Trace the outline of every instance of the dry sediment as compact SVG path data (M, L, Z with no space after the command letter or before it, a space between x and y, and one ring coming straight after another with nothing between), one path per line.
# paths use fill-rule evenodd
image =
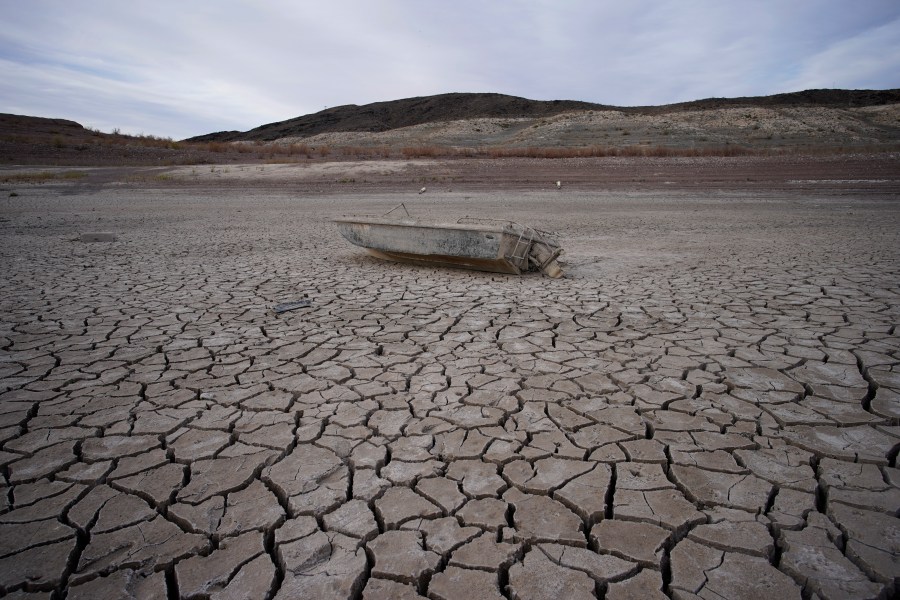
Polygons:
M878 597L897 591L900 421L900 255L898 196L878 184L833 184L765 191L739 186L714 191L657 189L415 194L415 189L373 194L248 190L239 182L167 188L32 186L1 202L0 379L0 594L18 598L295 598L635 598ZM559 231L569 262L567 278L515 277L399 265L373 260L342 241L327 219L349 212L383 212L402 200L413 213L439 218L476 214L508 218ZM81 243L79 231L114 231L114 243ZM275 315L274 303L309 298L311 307Z

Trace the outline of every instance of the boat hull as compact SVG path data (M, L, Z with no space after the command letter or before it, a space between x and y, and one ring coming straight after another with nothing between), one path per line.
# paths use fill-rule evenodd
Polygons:
M512 255L520 234L505 226L437 225L424 225L417 222L393 220L389 222L349 220L335 220L343 237L353 244L365 248L371 254L380 258L408 263L461 268L510 274L518 274L527 269L527 256L517 261Z
M521 270L504 258L492 259L481 259L466 257L434 255L426 255L376 250L367 247L367 252L371 255L381 259L390 260L403 263L454 268L461 268L480 271L519 275Z
M543 232L508 221L463 218L456 223L436 223L405 219L367 218L343 218L334 220L342 236L354 245L364 248L371 254L380 258L408 263L461 268L517 275L535 268L554 278L561 277L563 273L555 259L563 250Z

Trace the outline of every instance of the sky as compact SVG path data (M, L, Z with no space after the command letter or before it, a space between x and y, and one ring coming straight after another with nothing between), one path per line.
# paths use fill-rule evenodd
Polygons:
M451 92L494 92L540 100L571 99L621 106L656 105L713 97L755 96L817 88L872 89L900 88L900 0L133 0L0 0L0 112L69 119L100 130L183 138L223 130L245 130L340 105L368 103Z

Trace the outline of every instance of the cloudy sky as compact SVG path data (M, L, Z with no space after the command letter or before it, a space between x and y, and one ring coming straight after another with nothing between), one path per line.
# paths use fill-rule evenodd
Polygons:
M72 119L86 126L182 138L219 130L246 129L344 104L358 104L450 92L496 92L536 99L572 99L619 105L663 104L709 97L761 95L815 88L900 88L900 0L165 0L0 0L0 112Z

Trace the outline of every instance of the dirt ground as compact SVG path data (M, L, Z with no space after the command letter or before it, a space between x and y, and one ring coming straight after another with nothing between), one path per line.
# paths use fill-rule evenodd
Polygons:
M433 161L159 168L86 168L82 178L56 178L49 169L0 169L0 398L0 594L10 598L760 598L870 598L895 594L900 576L900 335L900 173L895 155L780 160L765 158ZM345 214L382 214L402 201L415 217L445 219L471 216L509 219L557 232L566 251L564 279L431 269L379 261L343 240L329 220ZM114 232L114 243L82 243L84 232ZM311 306L277 315L272 306L301 298ZM40 182L26 173L52 173Z
M43 183L61 183L65 193L88 193L126 187L169 189L187 187L238 187L248 189L278 190L301 197L347 193L403 194L417 192L424 186L433 193L516 191L557 191L557 180L566 192L590 193L607 191L710 192L751 192L774 193L777 197L814 194L895 195L900 193L900 153L714 157L620 157L547 159L513 158L494 159L334 160L315 159L273 164L212 164L181 166L94 167L0 166L0 194L26 192L33 178L43 176Z

